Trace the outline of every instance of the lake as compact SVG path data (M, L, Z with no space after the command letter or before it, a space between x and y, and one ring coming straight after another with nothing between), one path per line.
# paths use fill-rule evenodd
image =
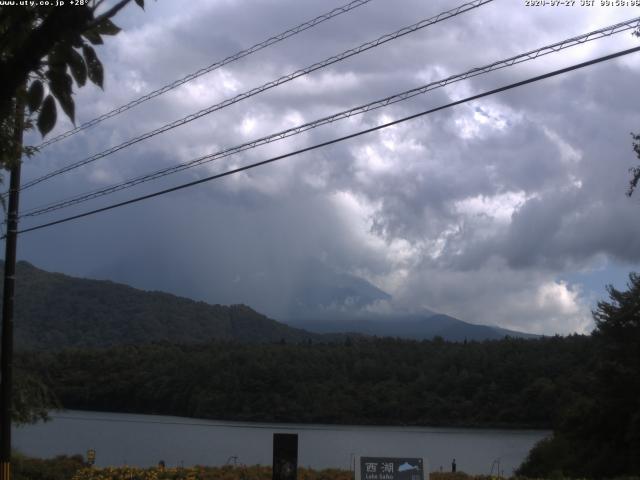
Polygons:
M153 466L163 459L167 466L222 465L227 463L272 465L272 433L297 433L299 437L299 465L319 469L331 467L349 469L355 456L421 456L427 458L430 471L450 471L452 458L456 459L458 470L473 474L488 474L494 462L500 461L500 470L509 476L523 460L532 446L551 432L546 431L448 428L355 426L250 423L202 420L178 417L77 411L53 412L51 422L13 428L13 447L29 456L48 457L63 454L85 454L88 449L96 449L96 466L116 465Z

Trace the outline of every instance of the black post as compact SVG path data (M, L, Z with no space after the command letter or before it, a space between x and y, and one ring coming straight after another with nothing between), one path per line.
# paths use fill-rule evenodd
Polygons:
M7 215L7 229L5 246L4 284L3 293L2 326L0 369L0 480L11 480L11 440L12 394L13 342L13 317L18 217L20 179L21 167L22 142L24 123L24 103L19 94L16 103L16 110L14 140L17 147L15 164L11 166L10 175L10 188Z
M272 480L297 480L298 447L298 434L273 434L273 452L272 475Z

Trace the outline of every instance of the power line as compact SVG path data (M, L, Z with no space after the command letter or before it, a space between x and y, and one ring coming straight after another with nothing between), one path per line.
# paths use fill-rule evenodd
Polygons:
M378 100L272 134L173 166L164 168L151 173L132 178L123 182L42 206L33 208L23 213L21 217L32 217L47 213L81 203L122 190L175 173L223 158L307 131L346 118L367 112L409 99L413 97L447 85L456 82L527 61L577 45L625 31L634 29L640 26L640 16L636 18L598 29L594 31L567 39L524 53L480 67L473 68L461 74L453 75L443 79Z
M378 38L309 66L269 82L204 109L158 128L94 155L39 177L24 184L20 190L24 190L44 181L100 159L147 139L195 120L209 114L227 107L268 90L325 67L341 61L406 35L474 9L494 0L474 0L442 13Z
M21 230L16 233L25 233L49 227L142 201L218 179L278 161L290 157L364 135L376 131L414 119L442 110L471 101L549 78L636 52L640 51L640 47L635 47L595 59L517 82L453 102L364 130L271 158L221 173L142 196L54 221Z
M79 126L41 143L37 148L43 148L96 125L107 119L111 118L151 99L161 95L201 76L252 54L306 30L314 27L330 19L348 12L370 2L372 0L355 0L345 5L336 8L313 19L303 23L225 58L162 87L93 119Z

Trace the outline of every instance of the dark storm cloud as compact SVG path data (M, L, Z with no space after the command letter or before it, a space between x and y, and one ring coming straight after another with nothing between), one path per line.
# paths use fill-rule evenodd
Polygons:
M469 320L546 333L589 329L589 292L558 279L575 270L587 271L604 257L632 264L639 262L640 228L636 222L638 205L624 197L628 167L634 164L628 132L638 128L640 117L633 102L640 69L636 56L625 59L446 110L399 126L163 198L24 236L19 255L47 269L116 280L220 303L244 302L275 316L288 309L299 279L314 275L313 258L333 270L362 276L393 295L393 308L429 308ZM203 118L25 192L23 208L100 187L225 148L636 15L635 9L527 9L518 3L498 0L487 6L426 29ZM342 2L245 1L203 2L157 2L143 12L130 8L117 22L125 29L99 51L107 72L105 93L90 86L77 93L78 119L86 120L336 6ZM201 78L47 150L26 164L24 178L33 178L325 58L454 6L451 2L403 0L401 8L389 2L374 0L368 5ZM448 87L394 106L356 117L87 204L95 207L320 142L638 43L627 33Z

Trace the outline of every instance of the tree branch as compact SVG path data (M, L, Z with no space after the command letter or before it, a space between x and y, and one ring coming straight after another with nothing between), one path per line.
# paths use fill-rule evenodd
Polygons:
M94 12L97 10L104 1L105 0L98 0L96 1L94 0L94 4L92 8Z
M120 0L118 3L104 13L100 15L88 24L85 30L89 30L93 28L99 24L105 19L109 19L119 12L123 8L132 0ZM98 5L101 3L99 1Z

